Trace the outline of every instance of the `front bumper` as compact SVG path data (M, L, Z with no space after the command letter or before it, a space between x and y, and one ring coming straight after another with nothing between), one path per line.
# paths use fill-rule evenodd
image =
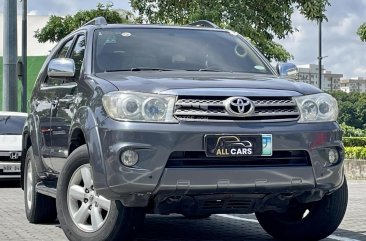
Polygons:
M0 162L0 180L8 180L19 179L20 177L20 162Z
M316 189L326 192L332 191L342 184L343 178L343 156L338 164L329 167L326 159L322 153L323 148L336 147L343 152L343 145L341 141L341 132L337 123L323 123L301 124L294 122L268 123L227 123L183 122L176 124L137 123L123 122L118 122L108 118L96 128L102 155L93 159L102 158L97 162L99 167L94 169L96 178L106 177L107 187L97 186L99 193L111 199L120 199L128 206L145 206L150 198L163 193L172 195L179 194L187 195L225 193L290 193L308 191ZM186 151L204 151L204 134L273 134L273 151L290 150L303 150L309 154L311 165L305 166L268 166L209 168L175 168L165 167L172 152ZM140 159L136 167L130 168L123 166L120 161L121 152L127 149L133 149L137 151Z

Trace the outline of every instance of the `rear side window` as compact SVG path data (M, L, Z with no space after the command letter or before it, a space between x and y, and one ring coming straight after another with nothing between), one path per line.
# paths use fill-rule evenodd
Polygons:
M65 44L56 56L56 58L66 58L67 56L68 51L70 48L72 44L73 40L73 38L71 39L67 42Z
M26 117L14 116L0 116L0 135L18 135L22 134L23 127L26 119Z
M84 58L85 48L86 44L84 35L79 35L78 38L74 48L71 55L71 59L73 59L75 63L75 78L78 79L80 74L80 73Z

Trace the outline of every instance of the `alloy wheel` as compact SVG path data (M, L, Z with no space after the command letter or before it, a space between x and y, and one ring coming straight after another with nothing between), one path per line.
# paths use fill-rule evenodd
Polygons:
M94 189L91 168L90 164L86 164L79 167L73 174L70 180L67 193L67 198L68 208L71 218L76 226L83 231L88 232L94 232L100 229L104 224L108 216L111 204L111 201L97 194Z

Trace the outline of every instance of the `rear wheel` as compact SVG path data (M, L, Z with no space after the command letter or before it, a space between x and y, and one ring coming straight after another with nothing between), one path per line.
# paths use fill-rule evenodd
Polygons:
M319 201L307 204L298 204L290 208L284 213L278 213L273 211L261 212L257 212L256 216L260 224L265 231L277 239L284 240L312 241L324 239L335 231L341 223L347 208L348 196L348 191L346 179L344 179L343 185L333 193L325 196Z
M36 192L36 184L42 181L38 176L36 172L35 163L32 147L30 147L26 154L24 166L24 197L26 216L30 223L44 223L51 222L55 221L57 215L56 210L55 199L53 198Z
M124 207L120 201L115 201L109 200L100 195L94 190L93 182L92 168L89 162L89 156L87 146L83 145L77 149L71 154L60 175L57 188L57 204L58 218L62 228L69 240L117 240L124 241L133 240L139 227L142 225L145 215L144 209L140 208L130 208Z

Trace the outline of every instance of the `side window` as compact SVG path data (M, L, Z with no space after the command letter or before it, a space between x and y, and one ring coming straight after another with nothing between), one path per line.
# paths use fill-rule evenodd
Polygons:
M86 45L85 37L84 35L80 35L77 39L76 43L70 57L71 58L74 60L75 64L75 77L76 81L80 76L80 73L84 58L85 47Z
M68 51L70 48L73 42L73 38L71 39L64 44L64 45L58 53L58 54L55 55L55 58L66 58L67 56Z

